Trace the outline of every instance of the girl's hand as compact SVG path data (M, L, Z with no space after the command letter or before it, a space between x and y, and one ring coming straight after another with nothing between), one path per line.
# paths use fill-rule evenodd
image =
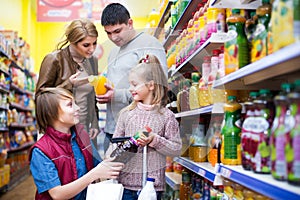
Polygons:
M150 133L148 137L144 136L140 137L137 141L139 145L143 147L152 142L155 136L155 134L151 133Z
M113 162L114 159L112 158L107 158L97 165L96 167L92 169L93 176L95 179L95 180L99 178L108 179L114 179L118 178L120 171L123 169L124 165L123 163L119 162Z

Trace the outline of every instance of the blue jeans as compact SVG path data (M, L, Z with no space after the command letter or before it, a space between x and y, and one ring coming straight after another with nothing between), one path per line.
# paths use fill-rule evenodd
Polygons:
M124 188L122 200L137 200L138 198L138 191L129 190ZM157 196L157 200L161 200L163 192L156 192Z

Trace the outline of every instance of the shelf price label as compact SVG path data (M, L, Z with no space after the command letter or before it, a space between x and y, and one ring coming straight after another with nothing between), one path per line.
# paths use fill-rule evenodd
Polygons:
M223 169L222 167L220 172L222 176L226 178L230 178L232 171L228 169L224 168Z
M203 177L205 177L206 173L206 171L200 168L198 170L198 174Z

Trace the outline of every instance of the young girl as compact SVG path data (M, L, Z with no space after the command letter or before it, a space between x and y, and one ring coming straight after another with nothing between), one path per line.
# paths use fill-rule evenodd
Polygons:
M165 107L168 99L167 94L167 79L164 73L161 65L156 57L148 54L145 58L141 59L136 67L132 68L129 74L130 91L132 95L133 101L130 105L126 107L121 111L113 137L133 136L138 131L144 129L145 126L149 126L152 130L148 137L143 137L138 140L140 146L138 152L132 155L131 159L125 166L118 179L124 186L123 200L138 199L138 191L142 189L142 177L143 173L142 168L142 154L143 146L148 145L147 158L147 176L155 179L155 187L157 194L157 200L161 199L162 193L165 188L165 178L166 156L180 156L182 144L180 136L178 123L173 113Z
M74 103L74 99L72 95L68 90L61 88L42 88L40 93L36 98L36 117L39 130L44 134L31 149L29 157L30 161L30 169L37 188L36 199L86 199L86 189L89 184L100 178L116 178L123 167L123 163L113 162L111 158L100 162L100 158L95 148L91 143L88 134L83 131L84 127L79 125L75 127L79 120L79 107Z

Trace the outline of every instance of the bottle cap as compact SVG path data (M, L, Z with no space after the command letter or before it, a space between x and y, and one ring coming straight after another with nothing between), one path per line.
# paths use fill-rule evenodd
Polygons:
M152 130L149 126L145 126L145 130L146 129L148 133L152 132Z
M147 181L155 182L155 179L153 178L147 177Z

